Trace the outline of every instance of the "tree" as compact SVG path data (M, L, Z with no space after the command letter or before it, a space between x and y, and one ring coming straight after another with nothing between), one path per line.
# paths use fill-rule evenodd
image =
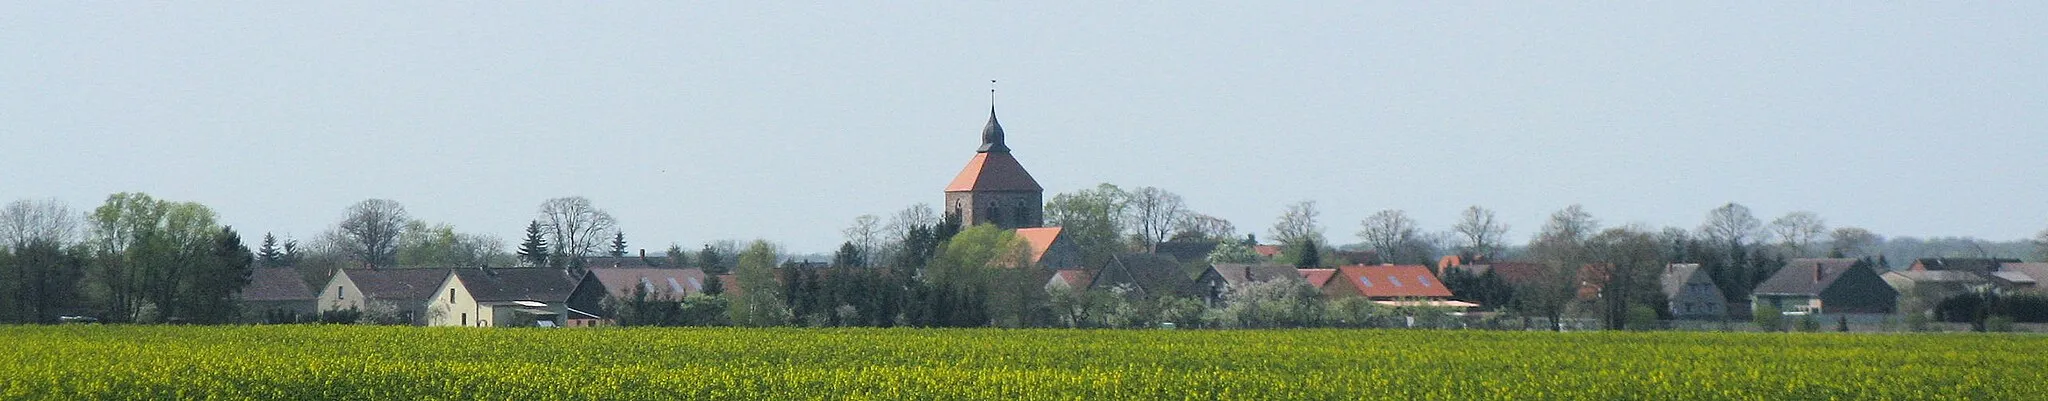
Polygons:
M1493 211L1474 205L1464 210L1458 223L1453 226L1453 232L1460 236L1463 242L1459 250L1460 256L1467 260L1490 260L1497 256L1503 247L1503 240L1510 227L1497 221Z
M1814 213L1803 211L1789 213L1773 221L1770 226L1770 232L1780 240L1780 245L1789 257L1804 257L1813 256L1814 246L1820 240L1821 236L1828 234L1824 220Z
M1216 217L1198 213L1189 212L1175 224L1174 235L1168 240L1191 240L1225 242L1233 241L1237 237L1235 226L1227 220Z
M403 206L395 201L384 199L367 199L351 206L342 222L337 225L337 230L330 233L330 242L340 246L344 253L356 260L374 267L388 267L396 264L400 234L411 219Z
M1588 239L1587 246L1591 261L1602 269L1601 274L1607 280L1600 284L1600 313L1609 329L1620 330L1628 328L1630 313L1640 308L1655 307L1665 301L1660 289L1660 273L1669 261L1664 260L1656 236L1646 230L1634 227L1623 227L1606 230ZM1582 281L1590 278L1580 277Z
M407 224L400 236L397 261L399 265L412 266L474 267L495 265L507 266L518 262L504 252L504 241L498 237L486 234L459 233L449 224L432 224L416 220Z
M696 259L696 263L708 274L722 274L727 272L723 255L724 254L711 244L705 244L698 253Z
M678 268L686 267L691 265L690 255L681 248L679 244L672 243L665 251L664 254L667 259L668 266Z
M834 255L832 267L860 267L865 266L865 255L862 255L860 248L850 241L844 243Z
M1765 233L1759 220L1752 216L1748 208L1732 202L1710 211L1700 230L1710 239L1726 246L1732 250L1746 246Z
M1586 249L1586 242L1598 228L1598 222L1579 205L1574 204L1552 214L1529 246L1531 255L1544 270L1535 279L1513 288L1514 297L1510 307L1523 313L1546 317L1551 323L1552 329L1561 331L1563 327L1561 321L1564 310L1575 298L1579 282L1578 272L1590 259Z
M730 308L731 320L735 325L760 327L781 325L789 321L790 312L784 302L782 291L773 272L779 253L776 246L764 240L754 240L738 257L738 262L734 274L741 291L739 299L734 300Z
M529 267L536 267L547 266L549 263L548 259L550 255L547 241L543 235L543 227L537 219L527 225L525 238L517 252L520 260Z
M722 275L714 274L706 274L706 278L703 285L702 294L712 296L722 296L724 293L724 287Z
M277 245L275 237L270 233L266 232L256 256L260 263L261 267L270 268L281 266L284 258L284 253Z
M1241 242L1233 241L1223 241L1206 257L1206 261L1212 264L1229 263L1255 264L1263 261L1263 257L1256 252L1251 246Z
M1119 235L1124 231L1126 210L1129 202L1130 194L1112 184L1102 183L1092 189L1086 189L1054 195L1045 206L1045 216L1048 225L1062 227L1064 235L1073 241L1081 256L1084 266L1097 266L1107 263L1110 258L1126 249L1119 241Z
M628 244L624 238L622 231L614 231L610 246L610 256L617 258L624 257L627 253Z
M1372 248L1383 261L1401 264L1422 264L1429 263L1428 246L1417 223L1400 210L1383 210L1361 221L1361 230L1356 234L1368 247Z
M879 218L873 215L860 215L854 220L853 224L843 230L847 244L852 246L853 254L860 257L850 261L858 263L854 267L869 267L869 258L877 252L883 240L883 230L880 225Z
M609 213L592 205L589 199L579 196L549 199L539 207L541 225L554 248L555 254L578 260L590 255L606 232L614 231L616 222Z
M195 265L191 275L180 289L183 293L180 300L186 304L181 310L185 310L185 319L190 322L204 324L232 323L238 316L238 306L235 295L250 282L251 268L254 261L249 249L243 244L240 236L230 227L223 227L213 237L209 243L202 244L205 250L204 262Z
M0 208L0 247L22 247L35 240L45 240L61 245L72 244L76 239L79 224L77 215L61 202L55 199L45 200L21 200L10 203L4 208Z
M2036 260L2044 262L2048 262L2048 229L2045 229L2038 234L2033 241L2036 247L2035 256Z
M1317 268L1323 266L1321 251L1321 247L1314 238L1304 238L1286 249L1287 259L1291 260L1296 268Z
M1883 241L1883 238L1865 229L1857 227L1841 227L1834 230L1830 235L1830 257L1858 258L1871 256L1875 253L1873 248Z
M36 235L23 244L0 247L0 323L55 323L62 312L74 311L80 305L80 282L84 275L84 256L81 249L64 249L53 236Z
M1156 251L1157 244L1166 240L1187 213L1184 201L1180 195L1154 187L1147 186L1131 190L1127 209L1128 219L1136 237L1141 241L1141 247L1150 252Z
M93 269L90 273L91 292L98 296L102 317L115 322L188 319L187 311L203 318L213 312L203 298L195 298L191 286L202 283L217 261L208 258L221 229L215 222L215 214L208 208L197 203L160 201L140 193L117 193L89 216L94 230ZM251 257L244 246L238 250L244 258Z
M1280 244L1292 246L1305 241L1323 242L1323 228L1316 222L1320 214L1315 201L1305 200L1288 206L1275 224L1270 228L1270 233Z

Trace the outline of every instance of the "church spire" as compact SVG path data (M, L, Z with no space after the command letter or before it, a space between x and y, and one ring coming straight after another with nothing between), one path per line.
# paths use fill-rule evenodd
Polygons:
M995 107L995 81L991 79L991 106L989 119L982 133L982 143L977 153L1007 153L1011 150L1005 143L1003 130L997 119Z

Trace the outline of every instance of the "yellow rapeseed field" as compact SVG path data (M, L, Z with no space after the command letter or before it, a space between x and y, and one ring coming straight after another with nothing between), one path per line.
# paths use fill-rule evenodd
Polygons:
M2041 399L2048 396L2048 336L1963 334L1921 335L1825 334L1289 330L1281 331L1205 331L926 329L493 329L327 326L157 327L132 326L0 326L0 399L486 399L490 400L883 399L1095 400L1099 399L1514 400L1534 399L1953 400Z

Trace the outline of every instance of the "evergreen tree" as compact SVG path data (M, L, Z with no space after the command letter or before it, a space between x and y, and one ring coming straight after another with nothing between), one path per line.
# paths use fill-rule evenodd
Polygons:
M263 268L281 267L285 255L283 251L278 248L276 240L273 234L266 232L257 254L257 258Z
M531 221L526 230L526 237L517 252L521 261L531 266L538 267L548 265L550 255L547 242L543 235L541 224L537 221Z
M724 292L723 280L720 275L712 274L707 274L700 293L705 295L714 296L722 296Z
M857 267L864 266L865 255L862 255L859 248L849 241L842 244L839 250L835 253L832 265L836 268L843 267Z
M718 250L709 244L705 244L699 252L695 262L708 274L722 274L726 272L724 265L723 257Z
M1295 251L1298 256L1295 261L1296 268L1313 268L1320 267L1322 264L1319 245L1311 238L1302 240Z
M623 232L616 232L611 242L610 254L612 257L617 258L625 256L628 245L623 236Z

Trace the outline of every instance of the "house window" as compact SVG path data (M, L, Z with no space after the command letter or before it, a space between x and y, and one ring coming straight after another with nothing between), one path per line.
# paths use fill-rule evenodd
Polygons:
M337 295L337 299L346 299L346 294L344 286L338 286L336 291Z
M455 301L455 289L450 288L452 289L449 289L448 299L448 303L453 304Z
M1389 277L1389 281L1392 285L1397 287L1402 286L1401 281L1400 283L1396 277Z
M460 317L459 326L468 326L467 314L461 312Z
M1417 280L1422 286L1427 287L1431 285L1426 276L1418 275Z
M1373 285L1372 281L1366 277L1360 277L1360 282L1366 287L1372 287Z

